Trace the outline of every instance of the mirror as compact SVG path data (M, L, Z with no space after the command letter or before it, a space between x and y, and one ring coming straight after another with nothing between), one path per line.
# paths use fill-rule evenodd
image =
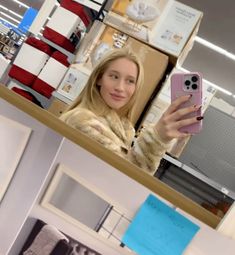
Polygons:
M132 216L113 201L105 195L101 193L98 189L87 182L83 179L74 171L61 164L57 168L55 173L41 201L41 205L66 220L82 229L82 230L92 232L93 236L97 238L102 237L102 238L112 242L107 242L108 245L113 245L116 247L124 248L121 242L122 236L130 223Z

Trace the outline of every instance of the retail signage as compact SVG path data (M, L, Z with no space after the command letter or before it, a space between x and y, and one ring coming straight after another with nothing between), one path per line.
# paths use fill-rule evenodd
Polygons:
M23 32L23 33L27 33L30 27L38 13L38 10L37 10L33 8L29 8L25 13L23 17L23 18L18 26L19 30Z

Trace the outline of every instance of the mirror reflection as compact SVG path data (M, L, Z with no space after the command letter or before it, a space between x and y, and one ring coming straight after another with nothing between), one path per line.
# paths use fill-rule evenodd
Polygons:
M138 104L144 92L144 70L143 65L137 54L136 55L129 47L126 48L111 50L105 53L98 63L93 69L83 90L74 102L60 118L69 125L81 131L115 153L135 164L146 172L152 175L158 176L156 173L160 163L166 152L171 152L172 155L180 156L185 149L186 145L190 139L192 128L188 128L202 123L204 117L202 113L208 106L208 99L203 101L203 106L197 99L196 94L192 92L185 95L182 93L171 102L169 101L164 106L159 118L146 124L136 133L134 127L136 123L133 118L138 110ZM187 154L183 154L178 160L194 170L200 170L197 163L190 162L191 158ZM198 201L193 196L189 197L206 208L218 205L209 201ZM229 195L229 198L235 198L232 192L225 192L215 185L213 187L220 191L224 196ZM204 141L206 134L197 134L193 137L197 142ZM190 153L193 155L197 154L200 160L200 154L209 148L202 149L198 148ZM204 96L212 98L215 93L215 90L208 88ZM232 201L225 203L226 210L222 210L221 217L225 214ZM218 178L212 178L228 188L232 188ZM170 88L170 79L168 79L168 91ZM188 196L188 191L183 193ZM178 77L184 77L180 73ZM211 178L204 173L209 179ZM207 181L207 185L211 184Z
M170 145L170 142L175 138L183 138L191 136L188 132L182 131L185 127L201 122L203 118L199 111L201 104L193 105L189 102L192 94L183 95L175 99L165 112L163 116L153 125L146 126L139 134L135 140L135 133L132 118L138 104L138 100L141 94L144 90L143 85L143 77L144 73L143 66L138 56L129 49L124 49L116 49L108 52L95 67L92 72L84 89L72 105L61 117L66 123L83 132L97 141L107 148L118 154L122 157L128 159L148 173L153 174L156 170L162 157ZM187 106L181 111L180 107L183 103Z

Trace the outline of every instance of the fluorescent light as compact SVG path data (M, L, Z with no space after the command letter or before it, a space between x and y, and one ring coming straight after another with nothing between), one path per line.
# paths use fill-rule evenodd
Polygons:
M1 8L6 11L7 11L16 16L20 18L21 19L24 17L11 10L2 5L0 5L0 9Z
M219 53L235 61L235 55L220 47L200 37L196 36L195 39L195 41Z
M1 11L0 10L0 14L12 20L18 24L20 23L20 21L13 18L5 13Z
M9 12L14 15L20 18L21 20L23 17L23 16L16 13L15 12L8 9L8 13Z
M31 8L29 6L25 4L20 1L16 0L12 0L15 2L24 7L28 9L29 8Z
M227 90L222 88L214 83L211 82L205 79L202 80L204 81L209 85L222 92L230 96L233 95L230 91ZM178 69L183 72L187 73L191 72L190 71L180 66L177 66L177 70Z
M2 5L0 5L0 9L1 8L5 10L9 10L7 8Z
M232 95L233 95L231 92L225 89L224 89L217 85L205 79L203 79L206 83L210 85L216 89L226 94L231 96Z
M18 26L3 18L1 16L0 19L4 21L17 28L18 28Z

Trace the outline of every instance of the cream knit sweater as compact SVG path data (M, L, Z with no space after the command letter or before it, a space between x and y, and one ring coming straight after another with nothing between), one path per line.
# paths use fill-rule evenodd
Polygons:
M132 125L127 118L121 118L113 111L105 117L98 116L89 110L81 107L77 107L62 115L61 119L71 126L83 132L107 148L121 156L129 160L150 174L152 174L156 171L161 159L170 145L164 143L154 129L153 126L149 126L141 131L137 138L135 140L135 131Z

